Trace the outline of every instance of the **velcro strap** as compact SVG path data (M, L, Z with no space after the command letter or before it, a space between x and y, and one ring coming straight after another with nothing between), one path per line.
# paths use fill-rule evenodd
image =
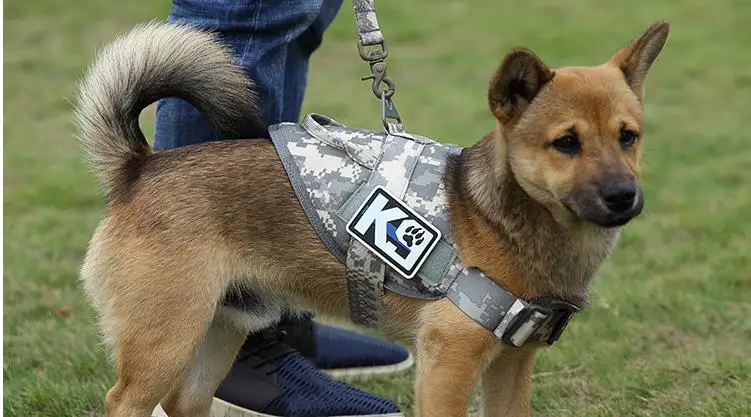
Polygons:
M348 249L346 262L349 303L351 318L356 324L368 327L379 327L383 314L382 299L385 274L385 263L376 257L359 241L352 239Z
M353 0L353 4L354 8L359 38L362 45L367 46L381 44L385 41L382 33L381 33L375 11L374 0Z

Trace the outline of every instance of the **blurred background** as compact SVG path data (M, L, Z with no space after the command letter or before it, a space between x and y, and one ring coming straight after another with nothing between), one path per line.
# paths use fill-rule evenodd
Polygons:
M485 101L488 80L509 47L526 46L534 51L550 66L599 64L656 20L667 19L672 25L670 39L647 79L644 184L646 191L646 212L626 228L619 246L593 285L591 309L575 319L556 346L541 353L533 383L535 416L673 415L750 416L751 346L751 141L748 124L751 108L751 1L735 0L536 1L532 0L400 1L378 0L379 21L390 48L389 71L398 85L395 100L408 130L448 142L470 145L494 126ZM115 376L98 338L93 314L77 285L77 270L103 206L95 181L83 162L70 124L73 87L99 47L137 23L167 17L170 1L102 0L5 0L4 23L4 411L5 416L101 416L103 396ZM380 128L378 103L361 77L370 72L355 50L355 29L351 6L347 0L313 59L304 111L323 113L351 126ZM394 398L406 408L411 404L412 373L357 383L368 390ZM152 107L141 117L147 135L154 129Z

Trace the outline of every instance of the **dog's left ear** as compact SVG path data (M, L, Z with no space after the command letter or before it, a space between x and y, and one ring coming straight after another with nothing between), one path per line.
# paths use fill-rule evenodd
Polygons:
M661 51L667 39L669 31L669 24L664 21L659 21L648 28L643 34L629 42L629 44L620 50L610 59L609 63L619 68L623 73L627 83L634 92L641 102L643 99L644 91L643 82L651 66Z
M490 110L497 119L503 123L517 120L522 113L544 85L553 78L553 72L530 50L519 48L508 53L491 81L488 96Z

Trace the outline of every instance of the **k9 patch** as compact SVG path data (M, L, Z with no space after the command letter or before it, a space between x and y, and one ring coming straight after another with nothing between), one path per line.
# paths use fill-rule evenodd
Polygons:
M388 265L408 279L413 278L441 238L441 231L434 226L381 186L377 186L366 199L347 225L347 232L373 252Z

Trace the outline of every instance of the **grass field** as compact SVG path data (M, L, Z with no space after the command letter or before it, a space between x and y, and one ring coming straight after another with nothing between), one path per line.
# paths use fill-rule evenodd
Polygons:
M748 125L751 108L751 2L744 0L638 0L618 2L594 0L547 1L497 0L451 1L383 1L378 2L380 21L391 48L390 72L398 84L396 101L409 130L449 142L471 144L493 126L484 100L488 79L508 47L525 46L534 50L551 66L600 63L633 36L660 18L673 24L668 44L647 80L646 119L645 214L627 227L618 250L601 272L593 288L591 309L576 318L558 344L540 355L534 383L534 415L751 416L751 223L751 138ZM72 134L70 98L74 84L100 45L136 23L166 16L169 1L83 0L71 3L49 0L5 0L4 108L4 416L100 416L102 397L115 376L98 341L92 313L77 284L77 269L102 207L95 181L82 161ZM358 80L368 70L355 51L353 17L347 1L313 60L305 110L324 113L352 126L379 127L378 108L366 84ZM393 398L410 408L411 373L359 383L364 388ZM146 131L151 131L152 114L143 116Z

